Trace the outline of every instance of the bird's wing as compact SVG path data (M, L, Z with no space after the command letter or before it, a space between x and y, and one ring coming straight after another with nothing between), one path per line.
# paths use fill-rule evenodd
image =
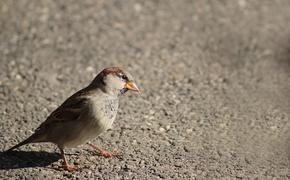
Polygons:
M63 123L71 121L75 121L79 119L79 118L87 108L88 99L86 97L78 96L73 96L68 99L59 107L48 116L48 118L35 130L39 130L48 126L59 123Z

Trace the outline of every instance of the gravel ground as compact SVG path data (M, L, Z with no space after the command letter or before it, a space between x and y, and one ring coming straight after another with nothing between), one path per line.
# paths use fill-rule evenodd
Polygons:
M54 1L48 0L2 0L0 4L0 123L0 149L5 150L30 135L39 124L44 121L49 113L75 91L87 85L97 73L105 67L112 66L125 67L135 78L142 91L141 95L129 93L122 97L119 113L113 129L97 138L94 143L110 150L116 149L124 154L121 159L107 159L97 156L86 146L68 150L70 162L78 164L80 170L73 173L57 171L52 168L61 162L58 150L51 144L33 144L24 146L10 155L0 153L0 179L179 179L290 179L290 125L289 121L290 83L290 0L278 0L251 1L243 0L229 1L179 0L138 0L83 0Z

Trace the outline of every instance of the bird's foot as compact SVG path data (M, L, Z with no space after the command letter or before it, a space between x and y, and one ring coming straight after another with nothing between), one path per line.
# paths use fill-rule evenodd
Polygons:
M76 165L64 164L60 167L60 169L65 170L71 172L73 172L77 170L78 168Z
M120 156L121 158L121 154L116 151L110 152L102 149L91 143L88 143L88 145L92 147L95 151L96 153L97 151L98 155L108 158L115 157L119 158Z
M99 152L100 156L103 156L107 158L117 157L121 157L121 154L116 151L111 152L104 150L102 150Z

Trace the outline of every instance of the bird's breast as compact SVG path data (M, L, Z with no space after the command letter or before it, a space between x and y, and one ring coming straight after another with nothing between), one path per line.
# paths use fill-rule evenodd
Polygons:
M98 127L105 130L110 129L116 117L118 109L118 99L116 98L107 98L100 102L98 102L98 101L94 103L93 118L97 127Z
M92 101L89 101L87 105L88 105L88 110L85 114L82 120L83 121L79 121L77 127L75 124L72 126L68 126L68 128L74 133L69 133L68 137L65 137L70 139L65 141L61 140L64 142L59 142L56 144L61 144L61 146L70 147L74 147L84 143L96 137L102 133L103 132L111 128L116 116L118 108L118 99L106 98L107 99L95 98L91 98Z

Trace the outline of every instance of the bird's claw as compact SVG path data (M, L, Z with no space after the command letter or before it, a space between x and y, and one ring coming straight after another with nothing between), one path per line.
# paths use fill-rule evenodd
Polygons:
M111 152L103 150L99 152L99 156L100 155L107 158L117 157L117 158L121 157L121 154L119 152L115 151Z
M56 169L59 170L63 170L71 172L73 172L79 169L78 168L76 165L71 165L67 164L67 165L64 164L60 166Z
M73 172L77 170L79 168L77 166L73 165L68 165L63 167L65 171L66 170L70 172Z

